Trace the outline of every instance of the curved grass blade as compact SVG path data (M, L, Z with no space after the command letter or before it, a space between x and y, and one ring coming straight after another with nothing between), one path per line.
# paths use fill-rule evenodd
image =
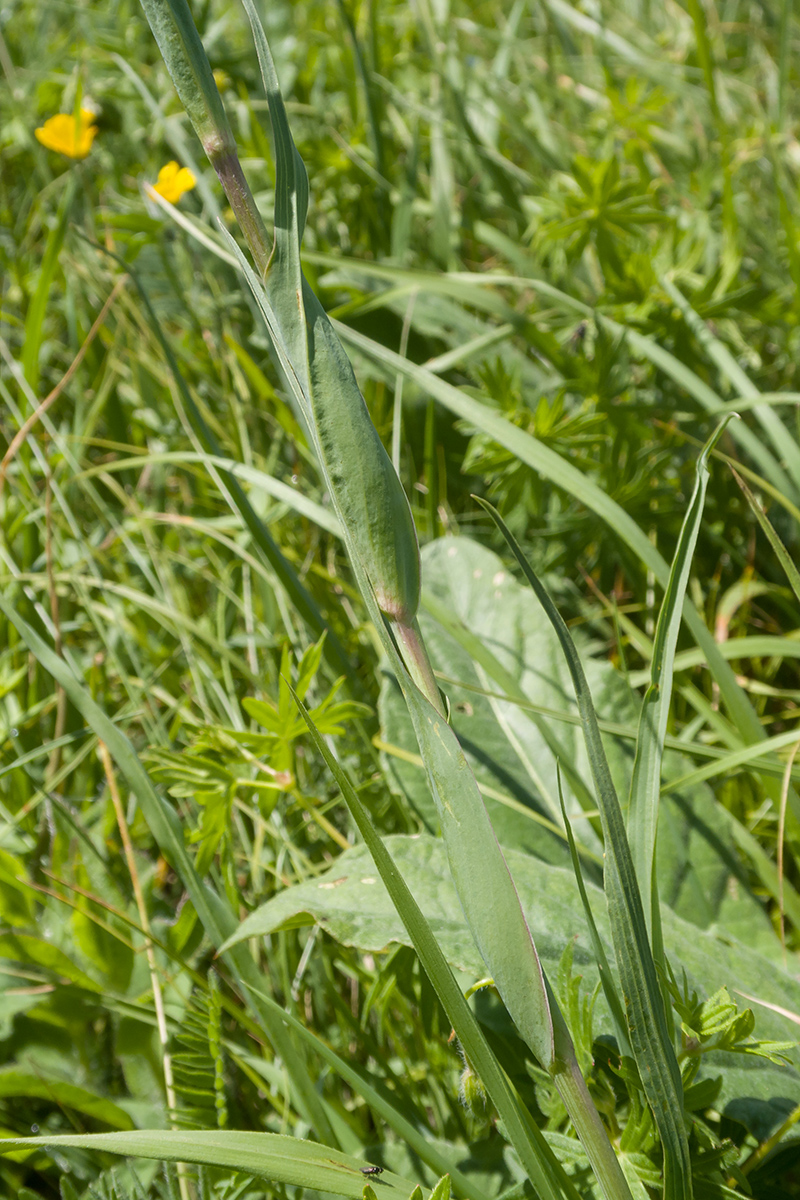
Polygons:
M651 933L657 935L660 927L657 881L654 876L662 761L672 692L674 659L688 580L702 516L709 473L707 464L710 453L726 427L730 417L722 421L704 446L697 463L695 486L683 524L659 615L654 639L650 681L641 706L636 752L630 787L628 815L628 834L646 922Z
M765 744L747 746L725 753L720 757L664 785L662 791L664 795L689 789L698 783L728 772L740 767L750 767L757 770L758 755L763 752L765 745L776 752L793 744L797 739L797 728L770 737Z
M33 655L64 690L69 699L98 737L104 742L138 802L149 827L163 855L178 873L209 939L217 949L234 931L238 922L229 906L198 875L184 843L183 829L175 812L158 794L128 739L95 702L67 665L23 619L5 597L0 596L0 609L17 630ZM273 1046L284 1062L298 1107L325 1141L335 1145L335 1137L326 1113L303 1060L281 1022L250 993L250 987L265 991L263 978L247 948L241 945L232 949L227 956L234 977L247 992L249 1002Z
M630 1040L646 1096L659 1132L664 1152L665 1200L690 1200L692 1193L691 1166L684 1121L683 1097L680 1071L670 1035L647 930L642 903L622 814L606 758L591 697L581 662L566 624L497 511L488 502L476 497L482 508L494 519L553 625L572 676L603 827L605 846L604 884L620 982L626 1006Z
M759 391L736 361L728 349L712 332L676 286L670 280L661 278L661 285L682 314L686 323L715 365L740 395L757 402ZM752 411L775 449L779 459L786 463L789 476L779 466L780 476L775 476L774 470L772 481L797 501L800 497L800 448L791 433L771 406L755 403Z
M77 1134L0 1140L0 1153L21 1149L66 1146L163 1161L193 1163L228 1168L274 1182L361 1200L364 1188L363 1161L326 1146L280 1134L213 1129L199 1131L177 1130L137 1130L125 1133ZM416 1183L385 1170L381 1176L381 1195L396 1200L407 1200Z
M786 574L795 596L800 600L800 572L768 518L761 504L746 483L734 468L731 468L737 483L741 489L761 528L768 540Z
M181 465L196 463L220 469L233 476L243 480L294 510L334 536L341 537L341 528L337 519L331 511L283 481L258 468L227 457L219 457L195 451L169 451L145 455L132 455L110 462L100 464L84 469L71 477L77 480L161 463Z

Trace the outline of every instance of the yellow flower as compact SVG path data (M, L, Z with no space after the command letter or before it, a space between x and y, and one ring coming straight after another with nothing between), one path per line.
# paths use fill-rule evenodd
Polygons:
M157 183L153 186L153 190L169 203L176 204L184 193L194 188L196 183L195 176L188 168L181 168L176 161L171 161L159 171Z
M35 129L35 136L45 147L75 159L83 159L89 154L94 138L98 131L98 127L92 123L95 118L95 112L81 108L79 120L72 114L61 113L47 119L43 126Z

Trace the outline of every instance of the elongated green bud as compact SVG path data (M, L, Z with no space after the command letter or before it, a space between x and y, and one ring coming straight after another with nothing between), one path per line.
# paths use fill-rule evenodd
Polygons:
M176 89L204 149L222 184L232 208L250 246L260 273L265 274L268 258L268 236L239 163L234 137L204 48L186 0L141 0L144 11Z
M323 308L306 285L303 296L307 325L312 419L329 484L359 558L374 589L381 611L402 625L412 624L420 601L420 558L416 531L406 494L373 424L347 356Z
M276 148L275 243L271 260L266 231L238 161L234 140L205 51L185 0L142 0L143 7L176 87L209 158L217 172L248 243L261 279L253 278L246 261L239 261L268 327L280 368L312 435L333 500L344 526L348 547L373 587L380 610L393 622L400 650L413 679L441 713L441 698L416 620L420 597L421 572L418 542L408 499L373 424L348 359L328 317L304 279L300 259L300 245L308 198L308 180L292 139L268 43L251 0L243 0L251 23L268 98ZM261 284L269 270L267 289Z

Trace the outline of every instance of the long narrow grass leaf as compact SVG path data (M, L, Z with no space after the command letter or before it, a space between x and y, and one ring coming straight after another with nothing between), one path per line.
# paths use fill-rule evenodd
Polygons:
M487 501L478 502L492 516L554 627L572 677L603 826L605 846L604 884L619 976L626 1006L629 1035L643 1085L663 1146L665 1161L665 1200L688 1200L692 1195L691 1165L684 1121L683 1096L680 1072L668 1026L623 817L606 758L585 674L569 630L502 518Z
M701 346L737 392L752 401L757 401L760 392L742 369L728 349L713 333L676 286L669 279L661 279L662 286L683 315L687 324L697 338ZM773 478L772 482L777 484L797 501L800 497L800 447L777 413L768 405L755 404L752 411L764 430L780 460L785 461L788 471L788 476L781 470L782 478Z
M651 678L641 706L636 752L630 787L628 815L628 835L646 921L652 933L659 925L657 882L654 877L662 762L672 693L673 667L688 580L704 507L708 476L707 458L730 420L729 416L720 424L704 446L697 463L695 485L681 531L657 623L651 665Z
M766 536L781 565L798 600L800 600L800 572L767 516L763 507L741 476L732 468L734 476L758 522L762 530Z
M273 1133L210 1129L200 1131L178 1130L136 1130L125 1133L77 1134L0 1140L0 1153L21 1148L66 1146L108 1152L134 1157L174 1162L188 1162L228 1168L278 1183L361 1200L364 1189L363 1161L331 1148L301 1139ZM387 1171L381 1177L381 1193L386 1199L407 1200L415 1182Z

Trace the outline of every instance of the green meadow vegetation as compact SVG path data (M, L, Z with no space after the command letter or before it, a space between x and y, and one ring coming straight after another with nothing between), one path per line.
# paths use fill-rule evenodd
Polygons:
M116 0L35 5L7 0L0 28L0 1197L36 1200L784 1200L800 1192L800 185L799 18L788 0L621 0L281 0Z

